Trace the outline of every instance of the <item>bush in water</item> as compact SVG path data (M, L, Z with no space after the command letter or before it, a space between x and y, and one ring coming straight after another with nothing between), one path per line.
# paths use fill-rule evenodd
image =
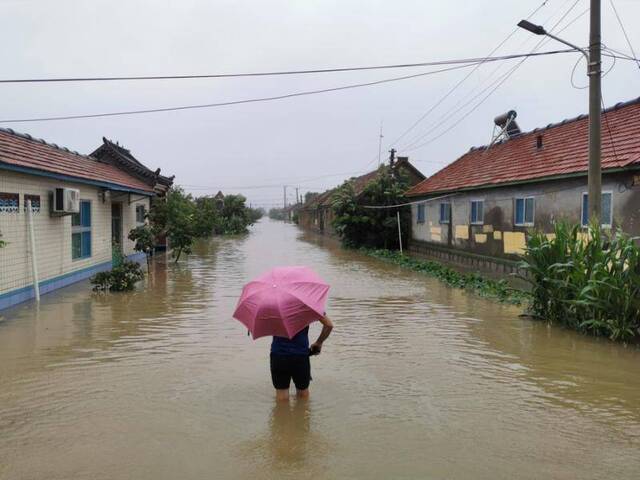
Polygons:
M640 337L640 250L631 237L620 232L603 231L596 225L589 226L586 230L579 226L570 226L565 223L557 223L552 237L538 231L531 234L521 266L530 274L523 278L533 286L530 312L533 316L583 332L605 336L615 340L628 341Z
M136 251L144 253L146 258L148 269L150 262L150 258L153 252L155 241L155 236L150 226L146 224L137 227L131 230L128 235L129 240L135 241L134 250Z
M361 251L371 256L382 259L412 270L437 278L451 287L469 290L482 296L495 299L501 302L519 305L528 299L528 293L513 288L504 280L494 280L486 278L477 273L463 274L453 269L435 261L421 260L409 256L401 255L398 251L383 250L361 249Z
M97 273L89 280L94 286L93 291L130 291L134 289L136 283L144 278L144 274L139 264L135 262L125 261L115 267L110 271Z

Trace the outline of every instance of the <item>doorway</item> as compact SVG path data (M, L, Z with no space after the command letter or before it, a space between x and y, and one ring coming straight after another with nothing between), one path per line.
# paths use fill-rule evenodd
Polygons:
M115 267L120 263L123 254L122 249L122 231L123 227L122 216L122 203L118 202L112 204L111 209L112 239L111 237L112 247L112 261Z

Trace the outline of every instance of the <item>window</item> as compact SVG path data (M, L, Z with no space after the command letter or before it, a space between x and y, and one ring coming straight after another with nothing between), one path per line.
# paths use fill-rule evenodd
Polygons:
M534 221L535 201L534 197L525 197L523 198L516 198L515 201L515 222L514 222L516 226L534 226Z
M484 224L484 200L472 200L471 203L471 209L470 222L473 224Z
M146 210L144 205L137 205L136 208L136 221L138 224L142 224L145 222Z
M31 200L31 208L32 212L37 213L39 213L41 208L40 197L39 195L33 195L25 194L24 197L24 210L26 213L27 209L27 202Z
M417 205L417 223L425 223L425 205L426 204L422 203Z
M13 213L19 211L19 193L6 193L0 192L0 213Z
M612 192L602 192L601 221L601 226L612 226L612 217L613 203ZM582 198L582 225L586 227L589 223L589 216L588 193L583 193Z
M81 200L80 203L80 212L72 215L72 259L79 259L91 257L91 250L92 246L91 237L91 201Z
M447 224L450 222L451 210L451 204L449 203L440 203L440 217L439 222L443 224Z

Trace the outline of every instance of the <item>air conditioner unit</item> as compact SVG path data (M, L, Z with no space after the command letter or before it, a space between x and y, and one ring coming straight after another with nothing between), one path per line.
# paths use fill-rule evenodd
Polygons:
M55 188L53 192L51 205L52 207L52 214L59 215L63 215L79 213L80 209L80 193L78 189L64 188Z

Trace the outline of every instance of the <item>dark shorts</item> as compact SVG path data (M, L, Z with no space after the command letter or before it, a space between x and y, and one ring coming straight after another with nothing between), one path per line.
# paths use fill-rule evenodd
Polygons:
M291 378L297 390L304 390L308 388L311 380L310 360L308 355L286 355L270 354L270 366L273 386L278 390L289 389Z

